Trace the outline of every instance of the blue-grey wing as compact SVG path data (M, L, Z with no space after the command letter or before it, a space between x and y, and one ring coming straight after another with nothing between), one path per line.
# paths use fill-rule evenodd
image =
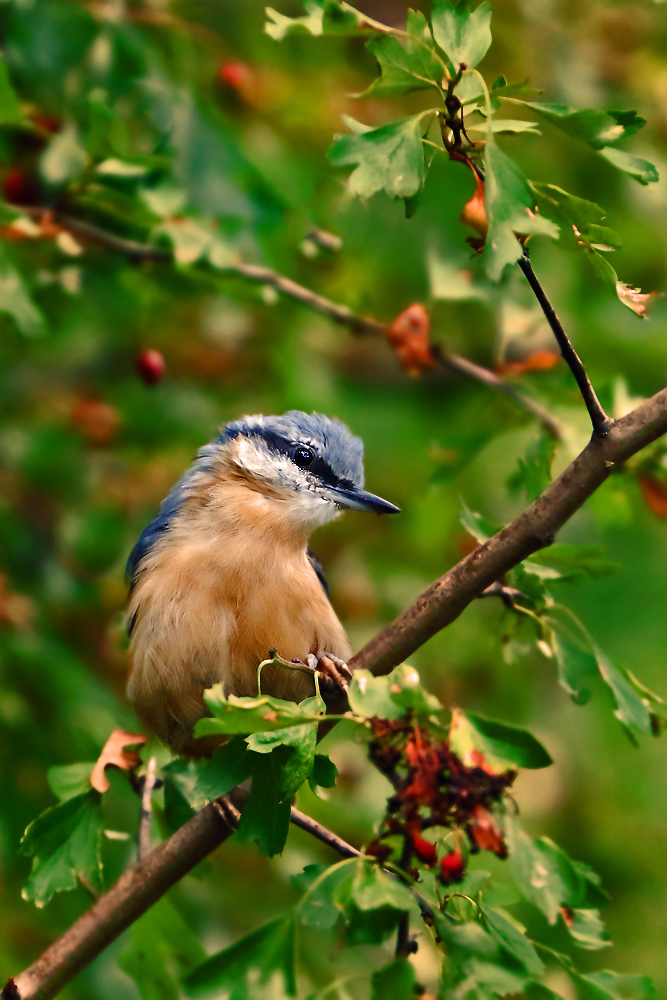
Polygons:
M307 552L308 558L327 597L331 596L330 595L329 589L322 565L320 563L312 552L308 547Z

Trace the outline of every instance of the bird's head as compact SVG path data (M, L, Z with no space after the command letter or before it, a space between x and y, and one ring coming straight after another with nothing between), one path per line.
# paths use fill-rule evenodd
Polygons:
M363 445L341 422L319 414L290 411L281 416L246 416L225 426L216 441L200 450L198 462L200 466L223 464L231 469L247 487L278 505L294 524L308 531L334 518L344 508L381 513L399 513L396 506L364 490Z

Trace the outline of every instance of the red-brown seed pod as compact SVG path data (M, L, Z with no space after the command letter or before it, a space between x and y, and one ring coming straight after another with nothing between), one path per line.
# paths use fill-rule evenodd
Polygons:
M166 368L166 364L163 355L155 349L147 348L140 352L135 361L135 370L145 384L151 386L159 383L162 379Z
M39 185L36 179L31 173L20 167L11 167L5 177L3 183L3 192L5 200L11 204L22 205L34 205L39 203L40 197Z
M428 866L432 866L436 864L437 860L437 853L435 845L434 845L417 834L412 837L412 844L414 852L418 859L424 864Z
M453 883L458 883L462 881L465 871L465 862L461 851L457 848L446 855L442 858L438 879L443 885L447 886Z

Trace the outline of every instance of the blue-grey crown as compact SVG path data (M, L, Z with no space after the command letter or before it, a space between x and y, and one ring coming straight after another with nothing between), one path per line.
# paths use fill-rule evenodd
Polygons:
M270 416L256 415L243 417L226 425L213 443L202 448L199 453L201 459L214 458L217 448L240 435L254 436L263 439L270 449L291 457L295 449L301 445L311 448L315 457L308 471L330 485L347 485L362 488L364 484L363 455L363 443L340 422L320 414L292 410L280 416Z
M363 457L363 443L338 421L316 413L310 414L293 410L279 416L256 415L243 417L224 426L215 440L201 448L194 463L176 484L162 503L158 516L144 531L130 554L127 565L127 575L133 585L141 561L172 523L188 494L188 490L198 473L214 469L217 454L228 442L241 435L253 436L263 439L269 449L291 457L300 444L313 450L314 458L308 469L309 473L318 477L327 485L362 488L364 484Z

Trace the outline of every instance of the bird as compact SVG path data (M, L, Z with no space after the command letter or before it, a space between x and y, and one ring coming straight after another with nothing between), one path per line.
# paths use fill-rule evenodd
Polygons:
M175 752L187 754L196 743L192 731L197 720L209 714L203 691L222 681L224 696L258 696L258 664L275 654L302 669L289 669L275 660L261 671L261 694L298 702L315 693L314 673L318 673L323 695L340 698L352 676L347 664L352 652L347 635L331 604L322 570L307 546L311 533L347 509L385 514L401 512L397 506L364 490L363 444L342 422L320 414L291 410L279 416L249 415L225 424L213 441L199 449L196 459L162 503L157 517L144 529L127 562L130 593L127 618L133 661L127 690L139 720Z

